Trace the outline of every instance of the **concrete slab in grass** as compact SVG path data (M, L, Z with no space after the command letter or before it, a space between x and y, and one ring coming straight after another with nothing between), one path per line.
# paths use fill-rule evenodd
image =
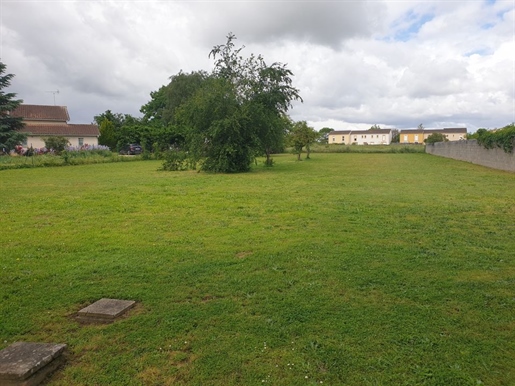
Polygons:
M77 319L82 322L93 323L111 323L121 316L135 305L136 301L127 300L109 299L103 298L77 312Z
M41 343L21 342L17 342L0 351L0 385L5 386L34 386L39 384L49 375L65 362L63 354L67 346L66 344Z

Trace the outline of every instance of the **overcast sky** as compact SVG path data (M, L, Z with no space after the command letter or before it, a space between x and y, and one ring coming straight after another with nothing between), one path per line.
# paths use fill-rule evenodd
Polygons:
M213 62L208 55L213 46L225 43L229 31L237 36L237 45L244 45L243 55L262 54L267 62L284 62L294 74L293 81L305 102L296 104L289 114L295 120L305 120L314 128L356 129L378 124L383 127L414 128L421 123L427 128L466 127L470 133L481 127L492 128L505 126L515 120L515 0L407 1L324 1L238 0L216 1L42 1L0 0L0 59L15 76L9 89L27 104L55 104L68 106L72 123L91 123L94 116L108 110L140 116L140 107L150 99L150 92L169 82L169 77L181 71L212 70Z

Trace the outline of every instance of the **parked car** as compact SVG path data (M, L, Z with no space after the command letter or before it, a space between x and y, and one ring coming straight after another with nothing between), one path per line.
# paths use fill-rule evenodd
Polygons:
M138 144L129 144L125 146L120 150L120 154L131 155L137 155L142 153L142 147Z

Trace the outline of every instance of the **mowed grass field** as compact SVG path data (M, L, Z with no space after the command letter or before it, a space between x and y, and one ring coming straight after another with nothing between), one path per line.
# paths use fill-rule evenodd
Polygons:
M251 173L230 175L159 171L160 162L154 161L0 171L0 349L16 341L68 343L68 363L49 380L49 385L515 385L515 175L426 154L312 154L312 160L296 162L293 155L276 155L274 168L255 167ZM80 325L73 317L78 310L103 297L136 300L139 304L125 317L110 325Z

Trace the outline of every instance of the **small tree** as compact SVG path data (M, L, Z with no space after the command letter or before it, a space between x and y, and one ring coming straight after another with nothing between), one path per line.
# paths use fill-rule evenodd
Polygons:
M18 107L22 102L22 100L15 100L16 94L14 93L4 93L3 89L10 85L10 80L15 76L12 74L3 75L7 66L0 61L0 153L8 153L23 142L26 138L26 134L18 132L20 129L24 127L24 123L22 122L22 118L13 117L9 114Z
M48 150L52 150L53 151L58 155L60 155L65 149L70 144L67 138L60 136L54 136L52 137L44 138L45 146Z
M433 144L437 142L446 142L448 141L447 137L444 134L436 132L428 136L424 141L427 144Z
M310 145L316 140L318 133L311 127L309 127L305 121L299 121L294 124L292 129L289 135L289 141L293 148L294 153L297 154L297 160L300 160L301 153L303 148L306 147L307 154L306 159L310 159Z
M372 126L371 126L369 130L374 130L381 129L379 125L375 124Z

